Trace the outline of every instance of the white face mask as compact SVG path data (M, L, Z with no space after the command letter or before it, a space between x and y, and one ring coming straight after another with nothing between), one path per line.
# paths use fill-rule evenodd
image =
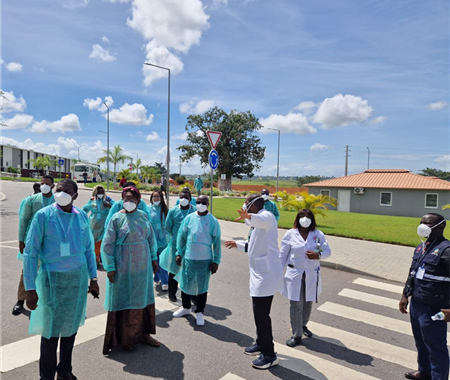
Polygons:
M97 198L100 199L102 199L104 196L104 194L97 194Z
M131 212L135 210L137 206L136 205L134 202L126 201L128 202L124 202L123 206L126 211Z
M255 199L247 204L244 203L244 205L242 207L243 210L249 212L248 210L249 210L256 201L257 200L262 198L262 196L256 198Z
M311 224L312 222L310 218L306 217L301 217L299 221L300 221L300 225L304 228L308 228Z
M197 204L197 210L199 213L203 213L207 211L208 207L206 205L202 204Z
M153 205L158 206L160 205L161 201L153 201Z
M430 227L424 224L420 224L417 229L417 234L422 238L427 238L431 235L432 229L439 225L445 221L445 219L443 220L432 227Z
M47 194L52 191L50 190L52 189L51 186L50 186L46 184L42 184L40 187L42 193L45 194Z
M54 197L57 204L62 207L69 205L72 201L72 196L62 191L60 192L55 193Z
M269 195L267 194L263 194L262 196L264 200L264 201L268 201L269 199Z
M185 198L180 198L180 203L179 201L180 206L185 207L189 204L189 200Z

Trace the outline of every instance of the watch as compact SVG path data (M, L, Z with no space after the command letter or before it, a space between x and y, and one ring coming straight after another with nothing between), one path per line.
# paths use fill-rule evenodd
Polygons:
M92 278L91 277L91 281L98 281L98 278L96 277Z

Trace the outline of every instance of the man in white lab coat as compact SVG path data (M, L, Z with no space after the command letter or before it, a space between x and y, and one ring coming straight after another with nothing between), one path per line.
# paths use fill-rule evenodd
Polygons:
M278 359L274 349L270 312L273 297L276 292L281 290L283 271L279 258L277 221L272 213L264 209L264 198L258 194L251 194L247 198L242 209L238 210L240 217L235 221L244 220L246 225L252 227L247 241L228 241L224 243L229 249L234 247L248 253L250 272L250 294L252 298L253 310L257 333L256 343L244 349L245 354L260 356L252 362L253 367L260 369L265 369L278 364Z

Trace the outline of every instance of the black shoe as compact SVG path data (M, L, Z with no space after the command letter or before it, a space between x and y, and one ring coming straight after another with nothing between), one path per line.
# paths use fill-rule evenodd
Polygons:
M69 374L64 376L59 374L57 376L57 380L77 380L77 377L71 373Z
M279 360L276 354L272 357L261 354L257 359L252 362L252 366L255 368L260 369L267 369L272 366L276 366L279 362Z
M254 345L244 348L244 353L248 355L255 356L260 355L261 353L261 348L255 343Z
M24 301L20 301L20 299L14 306L12 311L12 315L13 315L17 316L21 314L24 309Z
M173 295L169 295L169 300L172 302L177 302L177 297Z
M297 347L295 346L301 345L301 337L292 336L289 340L286 341L286 345L290 347Z
M431 374L423 374L419 371L412 371L414 372L409 372L405 373L405 378L415 380L431 380L432 378Z
M308 326L304 326L303 329L303 335L304 335L309 338L310 338L314 335L313 334L307 327Z

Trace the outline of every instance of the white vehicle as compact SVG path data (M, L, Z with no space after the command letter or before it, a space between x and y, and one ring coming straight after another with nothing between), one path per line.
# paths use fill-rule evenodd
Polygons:
M96 176L96 181L99 182L100 180L100 169L99 165L97 165L86 163L77 163L74 167L74 173L73 180L77 182L84 182L84 178L83 174L87 172L87 182L93 182L94 172Z

